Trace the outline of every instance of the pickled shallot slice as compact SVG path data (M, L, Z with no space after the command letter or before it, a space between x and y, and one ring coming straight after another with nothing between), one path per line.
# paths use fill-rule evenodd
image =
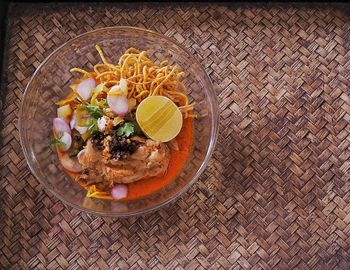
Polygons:
M72 142L72 138L70 134L66 132L63 132L61 137L59 138L60 144L58 146L59 150L63 152L65 152L69 150L71 146Z
M64 132L71 134L71 130L69 126L66 122L66 121L60 118L54 118L53 121L53 130L56 137L60 134Z
M128 189L127 185L123 184L116 184L112 189L111 194L113 199L118 200L124 198L126 198L128 194Z
M121 93L119 94L121 95L109 94L108 94L107 98L107 102L112 111L118 115L119 116L123 116L127 114L129 110L128 101L127 97Z
M92 78L88 78L83 80L78 84L78 85L76 89L77 92L85 101L91 98L92 94L92 90L96 87L96 83L94 79Z

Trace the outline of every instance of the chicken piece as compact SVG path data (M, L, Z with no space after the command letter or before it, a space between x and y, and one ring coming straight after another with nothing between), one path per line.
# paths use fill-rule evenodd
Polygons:
M154 140L147 139L144 143L140 144L135 152L130 155L126 158L118 159L119 160L107 158L106 155L102 155L102 151L95 148L89 139L86 148L79 153L78 159L87 175L94 175L94 178L98 177L109 183L110 187L117 183L130 183L151 177L165 175L170 159L170 154L167 146L163 143L152 141Z
M80 151L77 156L78 158L79 163L83 166L84 169L90 167L90 165L94 164L103 158L100 151L96 151L93 145L90 140L89 140L86 146L86 148Z

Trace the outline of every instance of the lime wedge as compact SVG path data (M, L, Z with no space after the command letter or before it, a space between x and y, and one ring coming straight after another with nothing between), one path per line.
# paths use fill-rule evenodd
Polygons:
M168 98L164 96L150 96L145 99L141 102L137 108L136 113L136 119L140 127L145 134L150 138L157 141L163 142L167 142L171 140L176 137L182 128L183 120L182 114L177 106L173 101Z

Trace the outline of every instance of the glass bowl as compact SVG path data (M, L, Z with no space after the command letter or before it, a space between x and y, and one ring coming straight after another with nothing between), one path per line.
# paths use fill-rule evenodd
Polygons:
M218 123L218 110L216 96L209 78L199 63L185 48L166 37L153 31L131 27L108 27L85 33L76 37L62 45L46 58L36 71L27 86L23 98L19 119L20 141L28 164L35 177L52 193L63 202L80 210L95 214L116 217L142 214L159 208L173 201L190 187L198 178L205 168L212 153L217 139ZM96 43L100 45L107 59L114 62L128 47L134 47L148 51L149 57L155 61L168 59L171 64L176 64L189 75L183 80L189 90L190 99L196 103L196 111L199 116L194 122L194 131L193 148L189 159L176 179L159 191L140 199L125 202L87 198L85 190L71 180L62 168L55 152L51 150L49 146L51 135L52 118L56 117L57 109L55 102L66 96L69 91L69 86L75 75L68 71L73 67L77 67L92 70L94 64L101 62L95 47Z

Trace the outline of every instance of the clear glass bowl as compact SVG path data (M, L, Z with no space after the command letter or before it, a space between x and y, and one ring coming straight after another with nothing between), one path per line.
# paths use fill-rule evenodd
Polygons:
M20 138L25 157L32 172L41 183L57 197L65 203L86 212L102 215L119 217L145 213L165 205L174 200L188 189L198 178L205 168L216 143L218 127L218 110L216 97L211 83L203 68L187 50L167 37L149 30L131 27L110 27L95 30L76 37L66 43L49 55L36 71L27 86L22 102L19 121ZM91 69L95 63L100 62L99 56L94 45L99 43L107 58L114 62L128 47L135 47L143 50L147 50L151 59L156 60L168 59L171 63L176 64L189 74L184 81L190 91L190 98L197 103L196 108L199 118L194 121L194 135L193 148L190 158L177 178L164 188L155 193L141 199L123 202L86 198L86 191L72 181L62 168L55 153L49 148L52 120L56 115L57 106L53 104L68 94L69 90L68 85L73 81L73 75L68 71L73 67L81 67L85 69Z

